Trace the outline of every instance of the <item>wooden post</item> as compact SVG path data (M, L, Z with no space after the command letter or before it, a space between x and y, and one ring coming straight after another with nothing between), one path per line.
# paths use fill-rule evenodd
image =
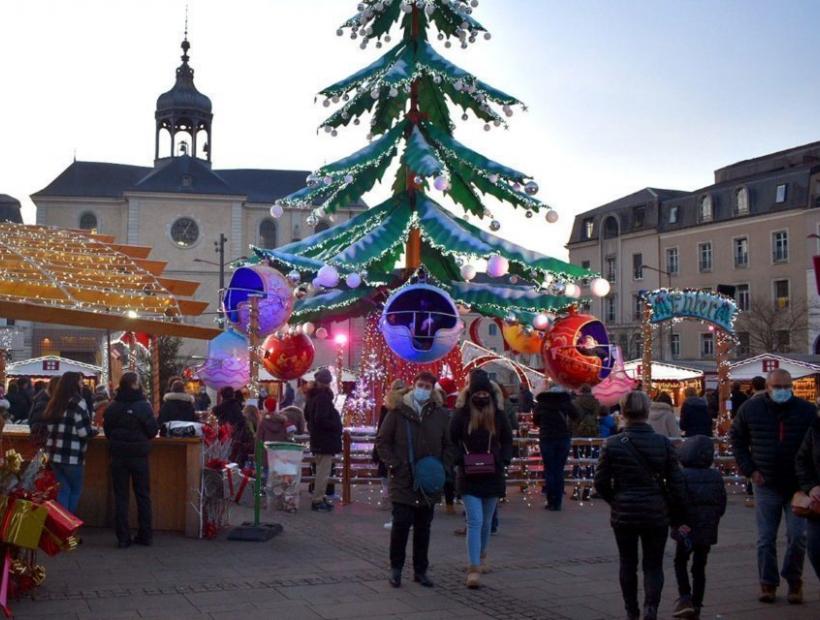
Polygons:
M252 294L249 297L250 306L249 311L249 326L248 330L250 371L249 388L251 398L258 399L259 393L258 383L259 371L259 360L258 356L259 338L259 295Z
M732 341L730 336L724 330L716 328L715 332L716 348L716 359L718 382L719 411L717 425L718 434L724 434L728 431L728 427L731 419L731 413L727 409L727 403L730 398L729 361L729 353Z
M648 394L651 392L652 382L652 326L650 322L652 314L651 307L648 303L644 303L641 330L642 328L642 342L643 346L642 357L642 390Z
M152 394L152 398L155 415L158 415L159 410L161 403L160 390L160 367L159 344L159 336L152 336L150 341L151 351Z
M0 386L5 392L6 373L7 353L7 349L0 349Z
M342 484L342 501L343 505L349 505L352 501L351 476L351 437L349 429L343 432L343 451Z

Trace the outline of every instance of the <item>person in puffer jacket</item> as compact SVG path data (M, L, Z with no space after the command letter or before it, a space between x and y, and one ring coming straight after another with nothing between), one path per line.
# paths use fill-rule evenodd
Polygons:
M554 386L548 390L537 394L532 423L539 428L539 446L544 468L544 476L546 491L546 498L545 508L552 511L560 511L564 493L564 471L571 447L571 430L573 422L579 418L578 410L574 407L569 393L559 386Z
M798 517L791 511L791 499L799 487L795 466L796 455L809 428L815 420L817 411L814 405L793 395L791 375L782 368L769 373L767 380L767 392L762 396L755 396L744 403L734 420L730 432L730 440L737 464L743 475L752 480L754 490L756 518L758 533L757 554L761 602L774 603L781 576L788 583L788 601L797 605L803 601L802 576L806 545L806 519ZM781 520L786 520L787 546L781 569L778 573L777 548L777 536Z
M718 524L726 509L727 499L724 482L720 472L713 468L714 458L714 443L709 437L695 436L684 443L679 449L679 458L682 465L685 490L685 501L684 518L687 528L672 535L677 541L677 545L674 563L680 598L674 612L675 617L699 616L702 607L705 589L705 568L711 546L718 542ZM692 559L692 584L690 584L687 568L690 556Z
M669 439L656 433L647 422L650 405L648 396L642 391L633 391L626 396L621 407L626 426L623 432L607 439L602 449L594 481L596 492L611 506L611 521L620 555L620 584L629 620L637 620L641 617L638 602L638 546L640 541L643 551L643 564L645 600L643 620L656 620L663 584L663 557L669 526L679 527L683 525L684 484L676 453Z
M807 433L796 457L796 472L800 489L810 497L814 506L820 505L820 418L816 417L810 429ZM807 548L809 559L819 580L820 578L820 519L807 519Z

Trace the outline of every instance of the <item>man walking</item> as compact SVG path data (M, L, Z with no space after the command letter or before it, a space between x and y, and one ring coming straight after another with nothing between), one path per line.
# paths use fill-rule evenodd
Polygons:
M334 507L325 497L328 479L331 472L334 456L342 452L342 433L343 429L340 415L334 404L334 395L330 387L332 375L328 369L322 368L315 373L315 386L310 389L307 394L304 413L310 436L310 448L313 456L316 471L312 495L312 511L330 512Z
M451 458L449 440L449 414L443 407L439 393L434 387L437 378L429 372L422 372L415 378L414 388L404 396L397 407L388 410L377 436L376 447L380 458L389 469L389 492L392 505L392 524L390 546L391 572L389 582L394 587L400 587L410 527L413 527L413 558L414 580L426 588L434 585L427 575L430 530L435 504L440 501L441 489L424 492L428 467L422 467L422 462L435 468L435 460L441 463L441 486L443 487L445 469Z
M798 486L795 470L795 456L807 431L816 416L814 405L793 396L791 375L781 368L769 373L767 380L767 392L763 395L749 399L739 410L730 431L730 438L737 463L743 474L751 479L754 489L758 536L757 547L761 602L774 603L780 576L788 582L788 603L798 604L803 602L802 585L802 574L806 545L806 520L793 515L790 505L791 499ZM778 576L776 541L781 518L786 515L787 545L781 572Z

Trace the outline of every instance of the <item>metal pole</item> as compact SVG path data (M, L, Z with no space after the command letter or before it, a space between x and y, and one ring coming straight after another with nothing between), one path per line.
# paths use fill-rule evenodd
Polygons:
M161 404L160 393L160 372L159 341L158 336L152 336L150 341L151 351L152 385L152 398L155 415L159 415L159 409Z
M252 399L258 399L259 395L258 383L259 369L258 349L259 345L259 295L253 294L249 296L250 305L248 337L249 335L249 349L250 371L249 391Z
M106 350L108 370L108 374L107 381L108 385L106 387L110 388L113 382L113 378L111 348L111 334L110 330L106 330Z
M222 303L222 295L224 294L225 282L225 245L227 238L224 233L220 233L219 240L215 242L216 250L219 256L219 301L218 314L220 326L224 325L224 311Z

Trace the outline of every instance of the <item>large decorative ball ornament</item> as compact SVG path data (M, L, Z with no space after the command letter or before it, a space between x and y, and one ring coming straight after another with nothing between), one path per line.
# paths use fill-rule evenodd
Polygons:
M293 303L293 295L291 286L286 277L271 267L258 264L240 267L234 271L223 297L223 308L230 323L242 333L247 334L249 329L250 295L258 295L259 322L259 335L263 337L272 333L287 322L292 311Z
M349 288L354 289L361 285L362 280L361 276L357 273L351 273L346 276L345 281L346 284Z
M492 220L490 223L489 227L491 231L496 232L501 229L501 223L497 220Z
M379 325L386 343L395 354L403 360L415 363L428 363L436 361L448 354L457 344L464 326L454 302L445 291L425 283L417 283L397 290L386 301Z
M208 355L204 363L196 369L197 376L208 387L217 390L227 387L238 389L248 384L249 378L249 364L248 343L246 338L232 330L228 329L208 343Z
M526 183L524 188L526 193L529 195L535 195L539 190L538 184L533 181L530 181Z
M273 218L278 219L283 215L284 211L283 207L279 204L273 204L270 209L270 214Z
M449 187L449 181L446 176L441 175L434 179L434 186L436 190L441 191L446 191Z
M592 294L598 297L604 297L609 294L611 287L609 282L606 278L599 277L592 280L590 287Z
M584 384L595 385L608 377L613 368L614 358L606 328L596 317L586 314L580 314L571 310L567 316L557 319L545 338L542 352L546 370L549 376L557 383L571 389L577 388Z
M550 317L545 313L539 313L534 317L533 322L533 327L538 330L545 331L549 328L550 324Z
M510 325L502 325L502 332L504 339L513 351L525 354L533 354L537 353L541 350L543 335L537 332L533 332L532 329L519 323L515 323Z
M265 340L262 345L262 363L265 368L273 377L285 381L296 379L302 376L311 368L315 355L315 351L312 341L306 336L302 334L293 334L278 338L272 335Z
M328 333L327 329L323 327L320 327L315 330L315 334L316 338L320 340L324 340L328 337Z
M556 223L559 219L559 214L556 210L551 209L547 211L545 218L548 223Z
M477 273L476 269L473 265L465 264L461 267L460 271L462 278L466 281L470 281L476 277Z
M302 333L308 336L312 335L316 329L313 323L309 322L306 322L301 325L301 329Z
M487 268L487 273L489 276L494 278L501 277L507 274L509 270L509 261L505 257L498 255L493 255L488 259Z
M294 286L300 283L301 280L301 276L299 272L295 270L288 272L287 277L288 281Z
M322 286L326 288L332 288L338 285L339 281L339 275L337 269L331 265L324 265L317 273L316 281Z
M581 288L576 283L570 282L565 285L564 290L564 295L571 298L576 299L581 296Z

